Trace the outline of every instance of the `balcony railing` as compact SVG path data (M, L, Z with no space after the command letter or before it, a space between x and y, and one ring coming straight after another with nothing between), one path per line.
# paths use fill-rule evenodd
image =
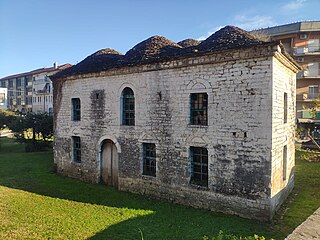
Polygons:
M305 119L320 119L320 111L313 112L309 110L302 110L301 113L301 115L297 117L300 118L298 117Z
M41 90L35 91L35 93L40 94L47 94L50 92L48 90L44 89L45 90Z
M299 47L295 47L293 48L293 52L296 56L297 55L312 53L320 53L320 47L303 47L297 48Z
M308 100L310 101L315 99L319 97L319 93L301 93L303 94L298 94L296 97L297 100L299 101L303 100L308 101Z
M310 72L309 70L299 71L301 72L297 73L297 78L302 78L307 77L311 78L312 77L320 77L320 68L318 71L314 71Z

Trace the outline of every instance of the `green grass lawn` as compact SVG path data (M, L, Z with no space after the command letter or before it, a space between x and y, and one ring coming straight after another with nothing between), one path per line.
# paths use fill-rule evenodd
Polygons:
M162 201L151 200L143 196L121 192L101 185L87 184L74 179L64 178L53 173L52 152L30 153L25 153L22 145L14 143L7 139L1 139L0 162L0 239L132 239L141 239L139 231L141 229L145 240L166 239L202 239L204 235L211 236L216 235L221 230L227 234L233 234L237 236L244 236L256 234L271 238L282 239L286 236L320 206L320 193L319 189L320 177L320 163L310 163L306 161L298 160L296 168L296 187L289 200L279 212L273 224L259 223L258 221L176 205Z

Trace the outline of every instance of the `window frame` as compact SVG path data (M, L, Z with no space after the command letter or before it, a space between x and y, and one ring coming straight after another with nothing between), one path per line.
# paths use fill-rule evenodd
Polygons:
M208 149L203 147L196 147L192 146L189 148L190 156L190 184L191 184L204 187L208 187L208 177L209 173L208 156ZM199 171L195 171L195 167L196 165L200 166L200 173ZM195 174L199 174L200 178L195 176ZM195 161L196 157L200 160L201 161Z
M81 102L80 98L73 98L71 99L72 109L72 121L81 121Z
M143 143L142 146L143 153L142 154L142 160L143 158L142 165L142 175L147 176L156 177L156 175L157 169L156 171L157 166L156 155L157 157L156 150L156 145L153 143Z
M208 94L205 92L202 92L198 93L191 93L190 96L190 125L197 126L208 126Z
M128 126L135 126L135 99L134 92L131 88L127 87L125 88L124 88L121 94L121 115L122 113L121 120L121 125Z
M72 136L73 146L73 159L72 157L73 162L80 163L81 163L81 138L78 136Z
M308 93L309 97L307 98L312 99L318 98L317 97L319 94L319 85L309 85L308 88ZM312 89L313 89L313 91L309 91ZM316 89L317 91L314 90Z
M283 180L286 180L287 178L287 169L288 153L288 149L286 144L284 147L283 145Z
M284 94L284 107L283 105L284 109L284 123L287 123L288 121L288 95L285 91Z

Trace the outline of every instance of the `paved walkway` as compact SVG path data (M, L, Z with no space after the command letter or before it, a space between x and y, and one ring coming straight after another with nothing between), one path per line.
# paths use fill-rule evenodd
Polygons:
M5 137L13 135L14 134L10 131L12 130L0 130L0 137Z
M320 240L320 208L318 208L311 216L293 231L286 239L289 240Z

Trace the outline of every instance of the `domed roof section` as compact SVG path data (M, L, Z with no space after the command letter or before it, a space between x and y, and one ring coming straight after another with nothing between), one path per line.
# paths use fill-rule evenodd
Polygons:
M249 47L254 45L258 45L264 43L264 41L262 41L252 35L246 31L243 30L237 27L231 26L226 26L213 34L205 40L199 44L197 48L201 51L206 51L204 52L210 51L221 50L235 48Z
M199 45L200 43L200 41L193 39L189 38L191 39L186 39L177 43L179 45L183 47L184 48L195 46Z
M125 55L125 60L128 64L143 63L148 62L153 60L167 57L176 55L178 52L182 47L168 39L164 37L160 36L154 36L145 40L138 44L128 51Z
M106 48L98 51L89 56L77 64L69 68L57 73L54 77L57 77L67 75L72 75L84 73L96 72L110 69L115 67L119 67L123 61L124 55L115 50L110 48Z
M94 57L92 56L108 55L124 55L119 52L111 48L105 48L107 49L102 49L89 56L90 58L90 56Z

